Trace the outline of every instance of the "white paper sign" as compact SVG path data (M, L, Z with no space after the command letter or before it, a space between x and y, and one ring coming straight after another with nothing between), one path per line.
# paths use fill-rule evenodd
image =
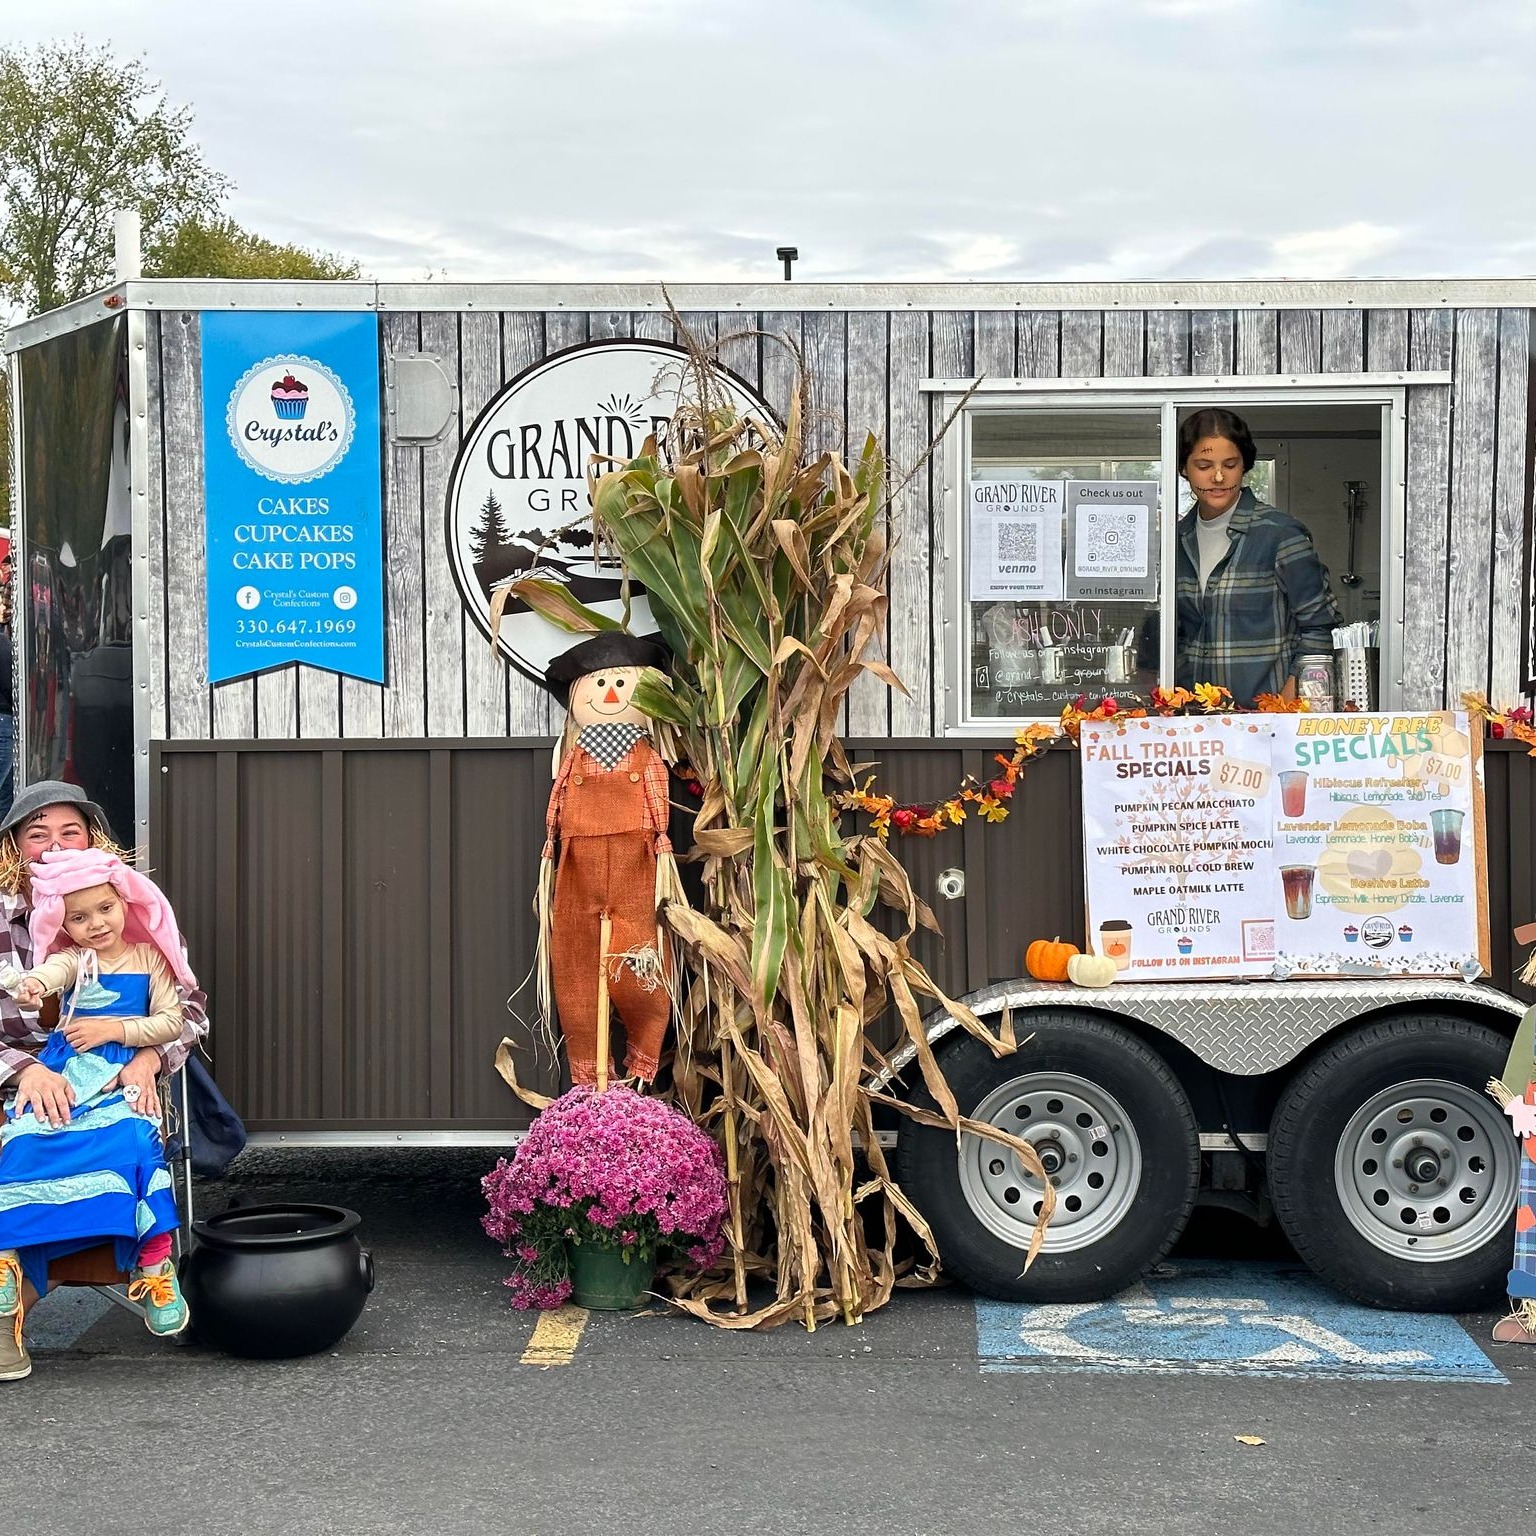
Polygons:
M1063 596L1062 514L1063 494L1062 481L989 480L972 482L970 526L971 599L980 600L1053 601Z
M1081 725L1089 945L1114 959L1126 981L1270 975L1273 966L1275 921L1271 884L1270 724L1253 714L1191 718L1129 718Z
M1479 948L1477 848L1473 742L1465 713L1285 715L1275 719L1276 821L1274 898L1280 964L1298 974L1464 974Z

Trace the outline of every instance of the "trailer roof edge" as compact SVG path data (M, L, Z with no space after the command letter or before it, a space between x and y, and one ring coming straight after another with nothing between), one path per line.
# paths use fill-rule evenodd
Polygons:
M681 312L946 311L1402 309L1536 307L1536 276L1491 278L1265 279L1096 283L1060 282L780 282L668 284L671 300ZM129 310L209 310L665 312L668 303L660 282L557 283L553 282L417 282L140 279L118 284L10 327L3 350L14 352Z

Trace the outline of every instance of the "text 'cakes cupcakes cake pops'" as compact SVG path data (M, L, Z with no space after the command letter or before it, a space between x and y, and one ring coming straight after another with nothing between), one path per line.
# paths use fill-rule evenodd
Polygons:
M278 418L296 420L304 417L309 398L309 388L290 373L285 373L282 379L272 384L271 397L274 410Z

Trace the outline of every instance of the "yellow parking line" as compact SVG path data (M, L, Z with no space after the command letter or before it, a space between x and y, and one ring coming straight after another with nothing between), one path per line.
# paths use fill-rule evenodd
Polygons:
M562 1366L570 1363L589 1317L588 1309L567 1304L555 1310L542 1313L521 1359L521 1363L542 1366Z

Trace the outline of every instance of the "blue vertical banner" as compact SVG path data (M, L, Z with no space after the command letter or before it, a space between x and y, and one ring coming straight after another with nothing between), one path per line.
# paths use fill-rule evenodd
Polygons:
M375 313L216 313L201 315L207 574L208 682L212 684L298 662L364 680L384 682L379 326Z

